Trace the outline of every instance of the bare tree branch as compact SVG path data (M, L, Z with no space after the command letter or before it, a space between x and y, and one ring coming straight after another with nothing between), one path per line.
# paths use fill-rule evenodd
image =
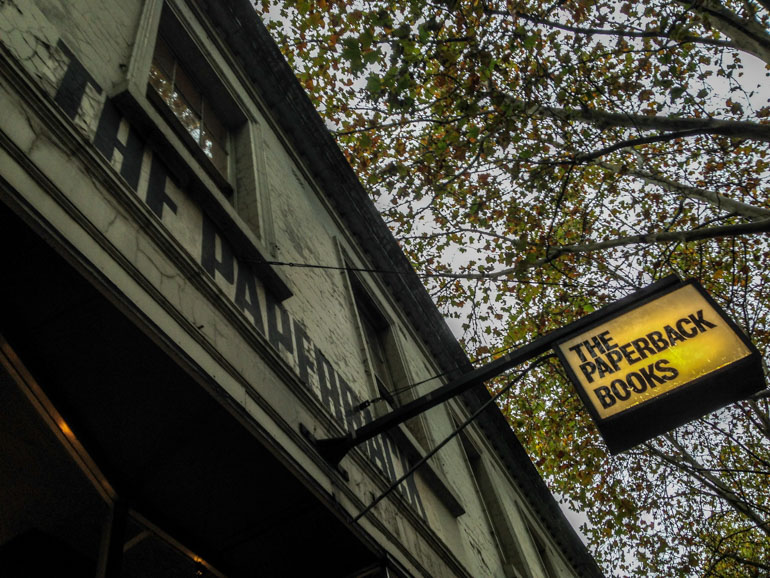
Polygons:
M718 477L704 470L699 462L670 434L665 434L665 438L675 447L678 453L677 457L671 456L656 448L651 443L645 446L655 455L676 469L682 471L695 478L715 492L739 514L752 521L760 531L770 536L769 522L751 508L745 501L741 499Z
M656 185L668 191L680 194L687 198L696 199L707 202L717 208L748 219L765 219L770 217L770 209L755 206L728 198L715 191L683 184L668 178L644 170L624 167L609 163L595 163L599 166L617 174L626 175L639 179L650 184Z
M765 28L757 21L744 18L727 9L723 4L715 0L707 0L681 1L677 3L700 15L711 25L733 41L738 48L770 64L770 36Z
M608 146L589 153L577 154L573 157L573 162L578 163L587 163L609 154L625 149L641 145L668 141L704 134L703 130L688 130L665 133L620 141Z
M621 27L619 24L617 28L603 28L572 26L535 15L526 13L495 10L487 8L486 13L522 19L530 22L576 34L612 36L618 38L657 38L668 39L678 42L692 43L723 48L739 48L736 44L730 41L721 40L699 36L689 35L676 36L669 31L659 30L633 30Z
M424 276L463 279L481 279L492 280L521 272L525 270L542 266L566 254L589 253L622 246L641 244L654 244L676 242L689 242L706 239L764 233L770 232L770 217L748 223L711 227L682 231L669 231L628 236L600 242L577 245L566 245L547 248L545 257L520 265L496 271L480 273L444 273Z
M640 130L679 131L698 131L702 133L765 142L770 142L770 124L760 124L756 122L687 117L622 113L615 113L593 109L571 109L524 102L509 95L504 95L514 106L532 116L553 119L557 121L590 123L600 129L611 128L632 128Z

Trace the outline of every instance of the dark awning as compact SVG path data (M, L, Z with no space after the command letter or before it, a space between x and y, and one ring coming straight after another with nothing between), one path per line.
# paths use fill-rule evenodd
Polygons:
M313 488L312 482L301 480L277 448L268 449L226 406L227 397L206 390L23 222L0 203L0 331L129 508L136 511L228 575L277 576L350 575L377 562L382 556L366 537L344 522L344 514L334 511Z

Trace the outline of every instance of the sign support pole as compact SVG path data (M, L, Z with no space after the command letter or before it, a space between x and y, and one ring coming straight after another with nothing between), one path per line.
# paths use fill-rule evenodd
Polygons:
M493 378L518 365L552 349L554 343L593 324L597 318L604 317L629 307L635 303L681 283L680 279L675 275L670 275L632 294L586 316L536 339L483 366L479 367L420 397L380 417L341 437L321 439L314 442L318 453L331 465L336 466L351 449L425 411Z

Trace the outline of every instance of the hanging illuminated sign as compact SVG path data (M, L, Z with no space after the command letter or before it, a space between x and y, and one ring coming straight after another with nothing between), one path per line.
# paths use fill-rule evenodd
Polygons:
M601 318L589 329L557 343L556 350L570 378L595 421L611 452L618 453L723 406L753 394L764 387L764 380L758 351L738 328L696 282L688 281L609 318Z

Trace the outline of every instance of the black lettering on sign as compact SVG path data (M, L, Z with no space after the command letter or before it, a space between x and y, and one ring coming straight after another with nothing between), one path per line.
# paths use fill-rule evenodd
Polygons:
M689 318L693 323L699 332L702 333L711 328L716 328L717 325L704 319L703 316L703 310L699 310L694 314L689 315Z
M294 332L296 344L298 374L301 380L312 389L312 385L310 381L310 374L316 375L315 365L308 353L308 348L314 347L312 343L309 339L303 327L295 320L294 323Z
M600 386L593 389L594 395L604 409L608 409L618 401L627 401L634 395L641 394L662 384L677 378L679 374L678 370L670 366L668 360L661 359L636 372L630 372L623 378L613 379L609 386Z
M584 341L583 344L586 349L590 354L592 358L596 358L602 353L604 353L604 347L602 342L597 335L588 340Z
M569 350L575 352L583 363L587 362L587 357L583 351L583 347L594 359L607 352L618 347L609 336L609 331L604 331L569 348Z
M598 337L604 349L604 352L608 352L618 347L618 345L614 342L612 337L610 337L610 333L608 330L599 334Z
M693 338L709 329L716 327L714 323L705 319L703 310L699 310L695 313L681 318L671 325L665 325L662 331L653 331L622 345L616 344L607 330L568 348L580 358L579 369L587 383L591 384L621 370L623 365L632 366L669 348ZM648 388L653 388L663 383L670 372L675 370L667 366L667 361L663 360L663 365L651 364L634 374L630 374L618 382L612 382L608 388L595 388L594 392L602 403L610 403L610 395L613 399L626 400L629 391L640 393ZM629 381L629 375L635 376ZM626 387L621 385L620 381L624 383Z
M607 409L616 403L615 397L611 394L609 387L603 386L599 387L594 389L594 393L597 397L601 404L603 408Z
M388 435L387 435L373 437L371 441L376 444L382 443L383 453L385 460L385 468L384 470L391 480L397 480L399 476L397 474L395 469L393 456L400 456L396 445ZM406 464L403 461L402 466Z
M291 331L291 321L288 313L284 306L274 299L269 292L266 292L267 326L268 324L268 338L271 344L276 350L281 351L281 345L289 355L293 353L293 341Z
M656 352L659 353L663 351L669 347L669 343L663 338L663 334L658 331L654 331L647 334L646 337L649 341L652 347L654 347Z
M656 365L662 361L667 361L665 360L660 360L655 364L651 364L644 368L640 368L640 374L643 376L646 383L650 388L654 388L658 385L664 384L667 380L661 376L656 373Z
M633 372L626 375L626 382L628 386L633 392L638 393L644 393L647 389L647 383L640 373Z
M631 343L627 343L620 346L620 350L622 353L626 361L630 365L632 365L640 361L641 361L641 357L637 356L636 352Z
M678 342L684 342L686 339L669 325L664 326L664 331L666 332L666 336L670 345L673 346Z
M647 337L642 337L632 341L631 343L634 348L642 359L646 359L648 356L656 354L656 350L652 347Z
M596 366L596 371L599 375L599 379L600 379L609 373L612 373L612 370L605 360L598 356L594 361L594 365Z
M367 454L374 465L388 476L392 480L397 479L395 471L391 471L392 467L392 462L389 463L385 457L390 455L390 449L385 445L386 436L377 436L366 441Z
M593 375L596 373L596 365L592 362L587 361L580 365L580 369L583 373L588 382L589 383L593 383L594 379Z
M341 406L344 416L344 422L348 430L353 430L358 428L361 423L360 417L361 413L358 409L358 403L357 398L349 385L339 373L337 377L339 391L338 392L341 402Z
M625 380L621 379L616 379L611 382L610 387L611 391L615 398L621 401L624 401L630 398L631 394Z
M675 325L677 330L679 334L686 338L691 338L697 336L698 332L697 327L690 330L685 326L689 324L694 325L693 321L688 318L684 318L677 321Z
M655 368L660 372L666 375L663 379L666 381L670 381L677 378L679 376L679 372L676 368L667 366L670 362L665 359L660 359L655 364Z
M595 360L597 372L598 372L598 377L601 378L608 374L612 374L614 372L613 370L602 357L597 357Z
M578 356L579 360L583 363L587 363L587 359L586 357L582 351L582 343L579 343L569 348L569 350L575 352Z
M158 218L162 219L164 206L168 206L171 211L176 214L177 210L177 206L173 200L169 197L166 191L167 173L165 165L158 159L157 155L153 154L145 202Z
M404 482L405 485L404 492L408 500L415 508L422 517L425 517L425 513L415 482L415 475L409 475ZM408 468L412 466L407 459L402 455L403 464Z
M612 373L621 369L619 363L623 358L623 353L618 349L614 349L608 351L606 355L607 359L613 370Z
M315 354L318 380L321 394L321 401L332 413L340 422L344 422L344 414L339 402L338 389L335 378L335 373L330 363L316 346Z
M120 173L130 187L136 192L138 188L144 153L145 144L126 122L125 140L120 139L120 124L125 122L116 107L109 101L104 104L99 120L94 140L94 145L107 160L112 162L116 149L122 158L119 168ZM168 176L166 167L154 152L152 157L145 201L147 205L155 214L158 218L162 219L164 207L168 207L175 215L178 209L176 203L167 195L166 188Z
M368 410L358 411L359 400L353 391L309 338L300 324L292 320L285 308L273 299L269 292L264 292L264 302L260 301L257 279L251 269L235 259L234 254L211 220L203 213L200 264L211 278L235 287L234 304L251 318L257 330L262 333L276 350L290 355L299 377L313 391L313 378L320 383L318 396L329 411L348 426L359 427L373 418ZM146 145L127 122L123 131L120 125L125 122L114 105L108 100L102 108L94 138L94 147L112 164L116 151L121 157L118 170L129 186L136 192L138 188ZM70 60L54 100L72 120L76 118L88 85L92 86L100 94L102 90L86 70L61 41L58 46ZM166 206L176 215L178 206L166 193L168 174L166 167L154 153L151 163L145 204L161 219ZM378 436L368 441L366 447L370 458L392 482L398 479L394 461L399 458L405 471L410 466L389 436ZM421 516L426 516L413 476L409 476L401 488L401 492ZM599 336L599 341L593 345L603 352L611 346L605 336Z

